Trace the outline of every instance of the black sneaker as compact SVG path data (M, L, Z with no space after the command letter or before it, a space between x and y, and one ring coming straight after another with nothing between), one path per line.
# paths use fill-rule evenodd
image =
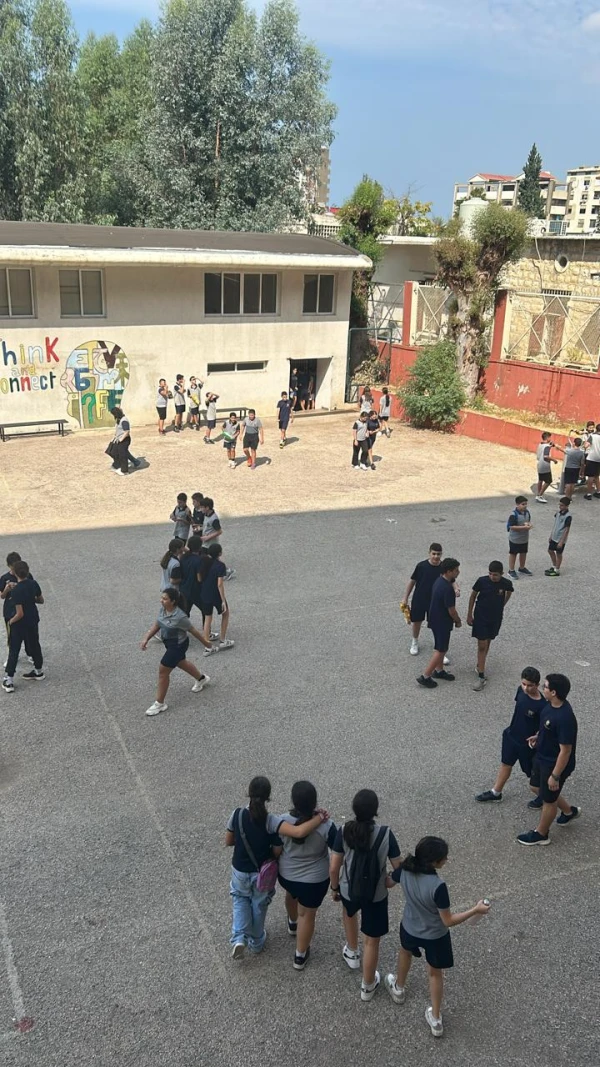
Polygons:
M445 681L455 681L455 675L446 671L447 670L442 669L441 671L434 671L434 675L433 675L435 679L441 679Z
M565 825L569 823L581 815L581 808L572 805L570 814L561 813L561 814L556 820L557 825Z
M293 968L300 971L304 969L309 959L310 951L310 945L303 956L296 952L294 958L293 964Z
M5 692L10 693L14 693L15 689L13 682L5 678L2 683L2 688Z
M417 677L417 682L422 686L429 689L437 688L437 682L431 677L427 678L422 675Z
M528 802L528 808L535 809L539 809L543 807L543 801L542 797L538 795Z
M23 674L22 677L29 680L42 680L45 676L43 671L36 671L35 669Z
M288 934L291 936L296 936L297 928L297 921L293 921L288 918L287 925Z
M584 494L583 500L592 500L592 494Z
M549 835L542 835L535 830L532 830L518 835L517 840L520 843L524 845L535 845L546 846L550 844Z
M496 794L490 789L476 795L475 799L479 802L500 801L502 800L502 793Z
M600 498L600 492L594 492L593 495L594 498Z
M526 567L520 567L519 566L518 571L519 574L523 574L527 576L532 576L532 572Z

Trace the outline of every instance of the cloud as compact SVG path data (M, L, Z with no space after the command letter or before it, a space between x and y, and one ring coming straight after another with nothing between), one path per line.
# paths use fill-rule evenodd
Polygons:
M600 11L594 11L585 17L581 23L581 29L585 31L600 32Z

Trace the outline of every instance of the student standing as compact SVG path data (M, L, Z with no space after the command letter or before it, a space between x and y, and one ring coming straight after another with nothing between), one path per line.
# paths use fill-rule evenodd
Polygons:
M175 432L181 432L183 429L183 416L185 412L185 381L183 375L179 374L176 377L176 382L173 388L175 409L174 428Z
M7 655L9 650L10 631L9 624L9 620L14 611L10 599L11 591L17 586L17 579L14 572L14 565L22 560L19 553L15 552L10 552L6 558L6 564L8 569L0 578L0 597L3 602L3 618L6 630L7 648ZM4 670L6 670L8 659L4 663ZM33 663L32 657L28 655L30 662Z
M219 541L223 531L219 517L214 509L214 503L211 498L205 497L203 502L204 520L202 536L203 545L210 547L211 544ZM235 576L236 572L233 568L226 568L225 580L229 580Z
M223 444L227 453L228 461L228 465L231 469L235 469L236 465L236 447L240 432L240 426L235 412L231 412L228 420L223 423L223 435L224 439Z
M168 401L172 396L168 390L166 379L162 378L159 380L156 398L156 409L158 417L158 433L165 436L165 422L167 415L167 409Z
M391 411L391 398L387 387L383 387L379 403L379 418L382 424L382 433L389 437L392 431L389 426L389 422Z
M188 539L187 550L181 555L179 571L180 581L177 587L183 598L183 608L189 616L194 605L201 610L200 597L201 583L203 579L202 557L201 553L207 554L203 547L201 535L193 535Z
M205 397L206 401L206 427L204 437L204 443L211 444L215 444L211 439L211 432L216 428L217 414L216 403L219 398L218 394L211 392L207 392Z
M346 939L342 954L347 965L354 970L360 969L360 954L358 944L358 911L361 915L360 929L364 939L364 946L361 991L361 1000L369 1002L373 997L380 983L380 975L377 969L380 939L389 932L388 897L386 882L386 867L388 858L393 869L400 865L400 850L397 841L389 826L377 824L379 800L375 792L369 789L362 789L353 798L352 806L355 818L339 828L332 849L330 865L330 881L334 901L341 900L343 907L343 921Z
M571 445L567 445L564 451L564 466L562 483L564 490L564 494L571 500L575 487L579 482L584 470L585 460L585 453L582 447L583 442L581 437L575 437Z
M528 743L531 738L538 733L540 716L546 702L539 689L540 673L536 668L526 667L521 674L521 682L514 701L514 712L509 726L502 732L501 763L493 787L474 797L479 802L496 802L502 800L503 790L517 761L525 775L530 779L533 765L533 752ZM527 806L536 808L542 806L541 798L535 797Z
M11 589L9 602L11 614L8 621L9 629L9 653L2 685L3 690L8 693L14 693L14 675L22 645L33 659L33 669L22 676L29 680L43 680L45 676L43 669L43 657L39 639L39 619L38 604L43 604L44 600L40 586L31 576L27 563L21 560L14 563L12 567L16 581L15 587Z
M374 399L370 387L367 385L364 389L362 394L359 399L358 406L360 413L365 413L368 415L374 406Z
M519 575L531 576L532 572L526 567L526 562L529 540L529 532L532 527L531 516L527 506L528 500L526 496L520 495L515 498L515 507L509 516L507 522L507 529L509 536L509 576L513 581L518 580ZM515 570L517 555L519 556L519 573Z
M278 422L280 433L280 448L284 448L286 441L286 435L290 420L291 410L291 403L285 390L281 395L281 399L277 403Z
M214 541L207 550L213 561L208 572L204 575L200 588L200 606L204 620L204 635L208 643L205 657L234 647L234 641L226 638L230 616L228 604L224 592L224 580L226 580L227 570L225 563L221 560L222 552L222 546ZM221 617L220 632L220 639L218 644L213 646L210 642L213 616L215 612Z
M593 496L600 499L600 423L595 426L595 431L588 434L587 437L588 445L586 455L585 472L585 476L587 480L586 491L584 498L586 500L591 500Z
M247 460L247 464L250 469L256 469L256 457L259 441L262 446L264 443L264 434L261 420L256 417L255 409L249 409L247 417L242 421L243 439L243 449Z
M460 571L460 562L452 558L447 558L440 563L440 574L433 586L428 614L428 626L432 630L434 639L434 653L425 671L416 680L421 686L432 689L437 687L437 680L454 681L456 676L448 672L443 667L445 654L448 650L453 627L461 628L462 622L455 608L456 596L454 585Z
M203 531L204 513L203 507L204 497L201 492L192 493L192 523L191 528L193 534L201 536Z
M373 452L378 434L381 426L377 412L373 409L369 414L367 419L368 441L368 463L373 471L376 469L374 461Z
M570 497L564 496L559 499L559 509L554 516L554 523L548 546L548 550L552 566L544 572L546 576L559 577L565 545L571 529L572 517L569 512L570 502Z
M444 1033L441 1009L443 993L443 971L454 966L450 928L462 924L477 915L486 915L489 911L489 903L481 900L465 912L452 914L447 885L437 872L446 865L448 857L448 844L441 838L429 836L418 841L414 856L409 854L386 882L390 889L398 882L404 891L405 903L400 929L400 946L396 974L387 974L384 984L393 1001L399 1004L404 1002L406 994L406 980L414 957L420 957L424 951L428 970L431 1005L426 1009L425 1017L434 1037L439 1038Z
M557 819L557 825L566 825L578 817L582 809L568 803L561 794L564 784L575 768L578 725L571 705L567 700L570 690L570 681L566 676L558 673L551 673L545 679L543 689L547 702L541 713L539 731L529 742L535 749L530 786L542 798L542 808L537 828L519 835L517 841L524 845L537 845L544 846L550 844L549 831L559 807L562 814Z
M176 506L170 516L170 521L174 522L174 537L181 539L185 545L189 535L192 522L192 514L187 504L187 493L178 493Z
M268 826L283 839L283 850L279 863L279 883L286 892L285 905L288 918L288 932L296 937L296 949L293 964L294 969L303 970L309 958L311 944L314 933L317 912L323 902L329 887L329 850L333 845L337 835L337 829L334 823L328 818L323 821L317 808L317 794L314 785L307 781L299 781L293 784L291 794L292 804L289 812L278 816L269 816ZM304 828L302 837L289 837L285 831L285 824ZM316 815L320 819L315 825Z
M552 482L551 464L558 462L550 456L552 449L556 447L551 440L551 434L545 430L541 435L541 441L537 448L536 454L538 479L536 501L539 503L548 503L544 495L547 488Z
M433 586L440 574L440 566L442 555L442 545L436 542L430 545L428 559L420 562L415 567L408 583L402 604L408 606L412 594L412 603L410 603L410 612L412 632L412 639L410 649L410 655L416 655L420 652L418 640L423 622L428 614Z
M193 375L189 381L189 386L187 392L190 404L188 416L189 416L189 426L197 431L201 430L199 422L200 416L201 390L204 383L196 379Z
M160 563L162 574L160 590L162 593L166 589L172 587L178 587L181 579L181 567L180 565L185 546L185 542L180 538L176 537L169 542L168 549L164 556L161 558Z
M472 588L467 615L467 625L472 626L472 635L477 641L477 667L478 679L473 688L476 692L484 690L486 683L485 666L491 643L497 636L502 625L504 609L514 590L512 582L503 576L503 566L501 561L495 560L489 564L488 575L478 578Z
M361 469L364 470L369 470L368 459L369 435L367 421L368 423L368 415L366 411L362 411L359 416L358 420L354 422L352 429L353 433L353 443L352 466L355 470Z
M187 657L190 634L206 647L210 647L210 642L193 626L189 617L183 609L183 601L178 590L169 587L161 595L161 604L157 619L142 640L140 647L145 651L150 640L159 632L165 647L165 651L160 662L156 701L146 710L146 715L151 717L167 710L168 706L165 699L169 687L171 671L177 667L194 678L193 693L200 692L210 680L208 676L201 672Z

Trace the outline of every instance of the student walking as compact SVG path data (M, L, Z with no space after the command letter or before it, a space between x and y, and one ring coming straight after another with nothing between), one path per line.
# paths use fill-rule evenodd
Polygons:
M206 647L210 647L210 642L193 626L189 617L183 609L183 599L176 588L167 588L161 595L161 604L157 619L142 640L140 646L144 652L150 640L159 632L165 648L160 664L156 700L146 711L146 715L151 717L167 710L168 706L165 699L169 687L172 670L177 667L194 678L193 693L200 692L210 680L208 676L200 671L187 657L190 635Z
M379 403L379 418L382 425L382 433L389 438L391 435L392 431L389 426L389 422L391 411L391 398L387 387L383 387Z
M558 673L551 673L545 678L543 690L547 703L541 711L539 733L529 739L529 745L535 749L530 785L533 791L542 799L542 808L536 829L520 834L517 839L520 844L545 846L550 844L549 830L559 807L562 814L556 820L558 825L563 826L571 822L581 814L581 808L569 804L561 794L564 784L575 769L578 725L571 705L567 700L570 690L570 681L566 676Z
M352 429L353 433L353 442L352 467L356 470L360 469L365 470L369 470L368 454L369 442L368 419L368 415L366 411L361 411L358 420L354 422Z
M358 406L360 413L365 413L368 415L374 406L374 399L370 387L366 385L359 399Z
M277 404L278 422L280 433L280 449L285 447L287 431L289 425L291 413L291 401L289 400L287 392L283 391L280 399Z
M329 849L333 847L337 834L337 828L330 818L323 819L322 814L317 807L317 794L314 785L307 781L298 781L292 786L291 797L292 802L289 812L278 816L269 816L270 828L282 838L283 850L279 863L279 883L286 892L285 905L288 918L287 925L289 934L296 937L296 949L293 964L294 970L303 970L308 962L317 913L327 893L329 886ZM304 835L291 837L286 834L286 823L302 829Z
M131 428L129 420L120 407L116 406L110 409L110 413L115 420L116 425L113 440L114 453L112 459L112 468L119 476L127 475L129 461L137 470L142 460L134 458L130 451L131 437Z
M172 398L172 394L168 390L166 379L162 378L159 380L156 398L156 409L158 417L158 432L161 436L166 434L165 423L167 415L167 410L168 400Z
M570 531L573 518L569 512L570 502L570 497L565 495L559 499L559 509L554 516L554 523L548 546L548 551L551 561L551 567L544 571L546 576L555 577L560 576L564 550Z
M426 669L417 679L418 684L429 689L437 688L438 680L455 681L455 675L444 670L444 658L449 649L450 637L454 627L460 628L462 622L455 608L456 592L454 585L460 571L460 562L452 558L447 558L440 563L440 574L433 586L428 614L428 626L432 629L434 640L434 653Z
M181 560L185 547L185 542L180 538L176 537L170 540L167 551L161 559L159 564L162 572L160 591L173 587L178 588L181 580Z
M498 635L502 624L504 608L510 599L514 590L512 582L503 576L503 566L501 561L493 560L489 565L488 574L477 579L473 586L468 606L467 625L472 626L472 635L477 641L477 667L478 679L473 688L477 693L485 688L487 680L485 673L486 662L491 643Z
M410 612L412 635L410 654L416 656L419 652L419 636L423 622L428 614L433 586L440 575L440 566L442 555L442 545L435 542L430 544L428 559L418 563L415 567L408 583L401 606L410 606ZM410 600L412 594L412 604Z
M221 558L222 554L222 546L216 540L208 547L208 552L212 559L212 564L203 578L200 588L200 606L204 620L204 633L208 646L204 654L208 656L234 647L234 641L226 637L230 618L229 608L224 591L224 582L227 576L227 568ZM212 621L215 611L221 618L219 643L211 646Z
M439 837L427 836L420 840L415 849L415 854L406 856L401 865L386 881L388 889L399 883L404 891L405 903L400 929L400 946L396 974L387 974L384 985L395 1004L403 1004L406 996L406 981L414 957L421 957L423 950L427 964L431 1004L426 1010L425 1017L433 1036L438 1039L444 1033L441 1009L444 979L443 971L452 968L454 963L450 929L467 921L477 915L486 915L489 911L489 902L482 900L466 911L452 914L447 884L438 873L446 864L449 850L446 842Z
M189 535L192 522L192 514L187 504L187 494L182 492L177 495L177 503L170 516L170 521L174 522L174 537L181 539L185 545Z
M600 498L600 422L595 427L594 431L587 434L587 445L585 469L585 475L587 482L586 487L585 500L591 500L592 496L596 498Z
M380 983L380 975L377 969L380 941L389 931L386 867L388 858L393 869L400 865L400 850L396 839L389 826L376 822L379 804L377 794L371 789L362 789L354 797L352 803L354 818L338 829L332 849L330 865L330 881L334 901L341 900L343 908L343 922L346 939L342 952L344 960L352 970L360 969L360 955L358 941L358 912L361 917L360 928L364 941L361 993L361 1000L369 1002L373 997Z
M503 790L511 775L514 765L518 762L524 774L530 779L533 765L533 752L528 742L538 733L540 716L546 702L539 689L540 673L536 668L526 667L521 674L521 682L514 701L514 712L509 726L502 732L501 763L493 786L474 797L479 802L496 802L502 800ZM542 806L541 798L536 797L529 802L529 808L537 808Z
M223 423L223 444L227 453L228 465L231 469L235 469L236 465L236 447L240 432L240 425L235 412L231 412L228 420Z
M548 503L544 495L548 487L552 482L551 464L558 461L551 456L552 449L556 447L551 440L551 434L545 430L541 435L541 441L537 448L536 454L538 479L536 501L539 503Z
M189 386L187 390L187 394L190 405L188 415L189 426L199 432L200 428L200 416L201 390L204 383L193 376L189 379Z
M174 426L174 432L183 432L183 416L185 412L186 401L185 398L185 381L183 375L179 374L176 377L176 382L173 389L175 409Z
M528 500L527 496L520 495L515 498L515 507L509 516L507 522L507 529L509 536L509 576L513 581L518 580L520 575L531 576L532 572L525 566L529 543L529 532L532 527L531 516L527 506ZM519 571L517 575L516 566L517 554L519 558Z
M28 565L25 561L20 560L13 563L12 568L17 583L10 591L9 603L10 615L8 621L8 643L9 651L2 688L7 693L14 693L14 676L22 645L33 660L33 669L23 674L24 679L40 681L44 679L43 656L39 639L39 614L37 605L43 604L44 600L40 586L31 576Z
M21 557L19 553L15 552L9 552L6 558L6 565L8 569L0 578L0 597L3 603L3 618L5 626L7 643L7 658L9 653L10 633L9 621L14 610L10 597L13 590L17 584L17 579L14 570L15 563L21 562ZM27 648L25 650L31 664L33 660L29 654ZM8 664L8 657L3 665L5 671Z
M264 443L264 434L262 422L256 415L255 409L249 409L247 417L242 421L243 439L243 449L247 460L247 464L250 469L256 469L256 457L259 441L262 446Z
M206 427L204 437L204 443L209 444L214 444L211 438L211 432L216 428L217 414L216 403L219 398L218 394L210 392L206 392Z

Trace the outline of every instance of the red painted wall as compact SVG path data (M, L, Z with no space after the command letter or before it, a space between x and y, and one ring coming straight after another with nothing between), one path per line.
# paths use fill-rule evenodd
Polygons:
M455 433L480 440L525 450L534 453L541 439L541 429L507 421L499 417L467 411L462 411L459 423L454 428ZM568 440L565 435L553 433L552 440L557 444L564 446Z
M499 406L543 414L552 413L565 420L581 426L590 419L600 422L600 375L542 366L516 361L496 360L492 359L486 369L484 379L485 395L490 402Z

